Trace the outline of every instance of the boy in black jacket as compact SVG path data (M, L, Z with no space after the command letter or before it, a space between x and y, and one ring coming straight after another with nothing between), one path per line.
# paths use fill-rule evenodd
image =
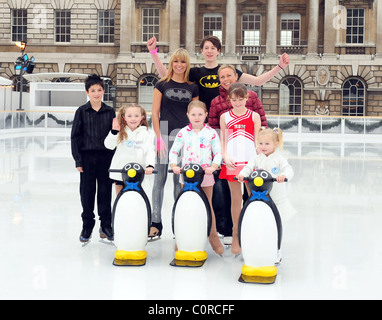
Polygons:
M75 115L71 132L71 148L76 167L80 174L80 192L81 202L83 209L82 215L83 227L80 237L80 242L86 242L90 240L95 223L94 204L95 206L95 197L97 192L97 199L98 213L101 224L100 230L100 236L109 240L113 240L113 231L111 225L111 209L112 181L110 180L108 171L114 152L108 149L104 146L104 140L112 128L112 122L115 117L115 110L101 101L104 94L104 84L101 78L95 74L87 78L85 82L86 93L89 98L89 102L77 109Z

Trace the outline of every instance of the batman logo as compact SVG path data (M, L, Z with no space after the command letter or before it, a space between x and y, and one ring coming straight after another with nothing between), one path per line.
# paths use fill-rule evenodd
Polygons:
M203 76L200 80L200 83L203 87L211 89L216 88L218 88L220 85L219 79L218 75L209 75L204 77Z
M179 102L190 102L192 99L192 93L189 91L185 89L182 89L172 88L165 91L165 95L168 99Z

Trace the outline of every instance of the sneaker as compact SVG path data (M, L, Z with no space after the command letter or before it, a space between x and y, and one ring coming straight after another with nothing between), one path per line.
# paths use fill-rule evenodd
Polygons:
M91 238L92 233L92 229L89 229L83 228L81 233L80 236L80 242L88 242Z
M111 227L101 227L99 230L100 236L102 239L106 238L110 241L112 241L114 240L114 236L113 231Z

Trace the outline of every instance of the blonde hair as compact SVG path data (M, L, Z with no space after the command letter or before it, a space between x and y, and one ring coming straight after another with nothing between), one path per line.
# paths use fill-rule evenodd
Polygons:
M144 108L138 104L134 103L130 103L120 108L117 116L118 122L120 126L120 130L118 134L118 143L119 143L128 138L128 136L126 132L127 122L126 124L125 118L126 110L130 108L139 108L141 113L142 119L139 126L144 126L148 127L147 117L146 112Z
M159 81L162 81L169 82L173 76L174 73L173 68L173 63L176 59L177 60L185 61L187 65L186 68L184 75L184 81L190 84L189 79L190 66L191 66L190 62L190 58L189 54L187 50L182 48L179 48L173 52L170 58L168 70L166 76Z
M225 69L227 68L231 69L234 73L234 75L237 75L236 69L233 65L229 65L225 64L223 66L222 64L218 70L218 75L220 75L220 72Z
M272 129L264 127L261 127L259 133L258 131L257 139L258 139L262 136L267 136L265 135L271 136L271 137L275 143L278 142L278 148L281 150L283 147L283 133L281 129L279 128L274 128Z
M190 102L188 106L187 113L189 113L193 108L197 107L202 108L205 112L209 112L207 110L206 104L203 102L199 100L194 100Z

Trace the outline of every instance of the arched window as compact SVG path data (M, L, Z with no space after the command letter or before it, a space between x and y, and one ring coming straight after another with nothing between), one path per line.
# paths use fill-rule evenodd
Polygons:
M139 81L139 103L147 112L151 112L152 110L152 102L154 87L158 80L155 76L151 75L148 75L144 77Z
M104 83L105 93L103 99L106 102L113 102L115 97L115 92L116 88L115 88L112 80L108 78L106 78L104 79Z
M18 75L14 75L16 76L12 76L11 79L13 82L13 91L17 91L20 92L21 83L20 80L20 76ZM27 80L23 77L23 92L29 92L29 81Z
M363 81L357 78L349 78L344 82L342 90L342 116L365 116L365 85Z
M302 104L303 100L302 85L300 81L296 78L292 77L288 77L281 82L280 87L279 114L284 115L302 115Z

